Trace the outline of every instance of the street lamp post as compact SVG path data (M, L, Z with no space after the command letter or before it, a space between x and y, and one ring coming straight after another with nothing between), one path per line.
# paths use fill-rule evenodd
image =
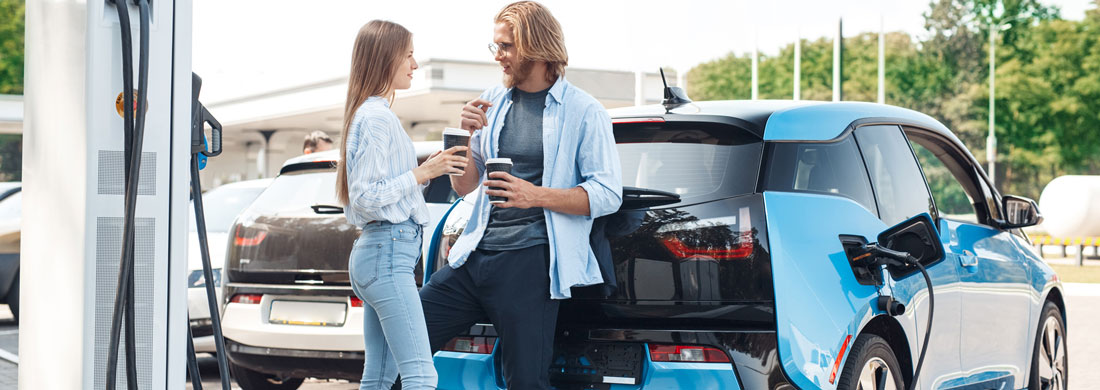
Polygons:
M995 132L995 105L994 101L995 97L995 34L999 26L995 27L991 20L989 32L989 53L990 59L989 64L990 68L989 75L989 125L986 146L986 153L988 165L988 174L992 185L996 188L996 176L995 172L996 164L996 148L997 142Z
M989 118L988 133L986 143L986 153L988 164L988 175L991 183L995 188L996 184L996 153L997 139L995 133L995 37L997 31L1007 29L1011 27L1011 23L1031 16L1029 15L1019 15L1017 16L1000 22L999 24L991 19L989 29L989 54L990 58L989 65L990 69L989 73Z

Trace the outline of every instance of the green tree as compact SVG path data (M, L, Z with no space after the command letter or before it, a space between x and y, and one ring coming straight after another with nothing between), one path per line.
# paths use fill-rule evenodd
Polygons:
M1042 185L1059 175L1068 173L1087 174L1100 173L1100 165L1095 157L1100 154L1100 135L1096 131L1100 126L1100 81L1095 77L1100 67L1100 15L1094 10L1081 22L1059 20L1045 21L1033 27L1012 46L998 50L997 85L995 100L997 105L996 118L999 143L998 151L1003 169L1003 187L1006 191L1037 196ZM986 101L989 91L984 88L975 100ZM988 113L984 106L976 106L983 116Z
M934 0L925 14L926 33L919 40L899 32L886 34L886 103L921 111L939 120L959 137L980 163L985 164L985 140L988 134L989 27L1007 25L997 36L997 86L995 99L998 166L996 182L1001 191L1037 198L1044 185L1057 176L1065 174L1100 174L1100 94L1100 16L1100 10L1091 10L1081 22L1060 20L1056 8L1044 6L1037 0ZM751 75L748 55L733 55L696 66L688 74L691 95L700 99L743 99L749 97ZM845 38L843 100L874 101L877 93L877 34L865 33ZM832 78L832 39L802 41L802 98L809 100L831 100ZM760 98L791 99L793 44L783 47L776 56L760 56ZM929 183L958 204L964 197L956 189L939 188L950 183L949 177L933 177Z
M25 5L23 0L0 0L0 94L23 94L24 56L24 39Z
M23 94L25 2L21 0L0 0L0 94ZM0 181L16 181L21 180L21 135L0 135Z

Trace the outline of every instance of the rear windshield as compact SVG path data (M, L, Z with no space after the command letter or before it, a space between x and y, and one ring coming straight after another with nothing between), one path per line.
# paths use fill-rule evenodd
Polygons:
M662 123L637 123L615 124L614 131L621 162L623 186L665 191L679 194L682 200L710 200L752 193L755 189L763 145L762 141L743 129L719 123L689 122L666 122Z
M249 213L270 216L276 216L290 214L314 213L310 206L318 205L339 206L335 196L335 171L327 169L295 171L278 176L271 184L252 204L249 208Z

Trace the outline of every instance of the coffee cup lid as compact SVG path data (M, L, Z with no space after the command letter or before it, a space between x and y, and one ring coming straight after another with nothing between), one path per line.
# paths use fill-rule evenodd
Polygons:
M485 161L486 164L503 163L512 164L512 160L509 158L491 158Z
M470 136L470 132L467 131L462 129L454 128L445 128L442 134L445 135Z

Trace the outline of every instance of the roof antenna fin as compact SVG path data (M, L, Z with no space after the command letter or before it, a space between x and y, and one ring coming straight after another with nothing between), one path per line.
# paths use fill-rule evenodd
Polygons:
M669 87L664 73L663 68L659 68L663 84L664 84L664 98L662 103L667 110L692 102L683 89L679 87Z

